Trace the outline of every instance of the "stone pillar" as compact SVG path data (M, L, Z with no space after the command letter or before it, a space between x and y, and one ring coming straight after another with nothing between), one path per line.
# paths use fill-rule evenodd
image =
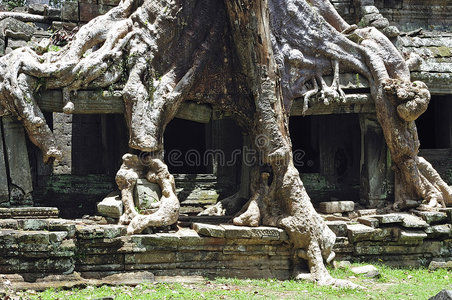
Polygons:
M361 159L360 163L361 167L360 197L362 204L371 207L377 207L383 204L388 196L388 191L390 187L389 180L388 171L390 167L390 161L387 148L381 127L375 115L373 114L360 114L361 142Z
M6 165L5 160L6 159L4 146L3 141L3 137L2 118L0 118L0 207L5 207L9 206L9 196L8 181Z
M69 114L59 113L53 113L53 132L57 140L59 148L62 150L62 158L60 161L54 162L53 169L53 174L71 174L72 168L72 119L73 115Z
M22 124L12 117L3 117L3 128L4 140L6 148L6 153L10 182L9 180L10 202L10 206L25 206L32 205L32 194L33 188L26 142L25 132Z

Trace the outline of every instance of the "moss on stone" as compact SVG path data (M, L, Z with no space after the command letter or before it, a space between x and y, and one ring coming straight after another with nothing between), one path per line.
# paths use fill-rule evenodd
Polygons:
M450 48L445 46L441 46L437 47L428 47L429 49L435 57L452 57L452 52Z

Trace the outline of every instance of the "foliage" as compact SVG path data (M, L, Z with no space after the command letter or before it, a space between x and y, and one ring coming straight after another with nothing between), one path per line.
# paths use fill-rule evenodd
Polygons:
M2 4L7 4L8 10L12 10L17 7L22 7L26 5L26 0L13 0L9 1L2 1Z

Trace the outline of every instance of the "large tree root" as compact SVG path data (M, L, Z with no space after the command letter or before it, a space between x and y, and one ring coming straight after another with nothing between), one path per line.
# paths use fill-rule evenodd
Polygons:
M310 96L316 94L326 103L344 96L338 85L339 68L356 72L368 78L380 122L394 163L399 184L398 204L408 199L424 200L427 209L451 203L451 191L427 162L417 156L419 144L414 120L426 109L430 95L422 83L411 83L408 65L384 35L372 28L356 29L341 18L328 0L235 0L220 2L207 0L177 1L123 0L117 7L83 26L68 45L59 52L40 55L28 48L18 49L0 59L0 111L10 113L22 120L31 139L43 152L45 160L50 161L59 154L52 134L32 96L43 84L52 89L63 88L65 112L71 113L74 108L70 98L79 88L92 87L105 88L127 76L124 88L125 116L130 132L129 146L139 150L159 153L163 148L163 132L183 101L209 71L221 73L226 69L233 73L226 79L236 91L240 91L250 103L243 105L233 97L217 100L219 107L230 109L257 142L255 147L264 165L252 183L252 195L234 224L256 226L260 224L283 227L288 233L294 249L295 277L303 277L297 268L297 259L307 259L310 270L310 278L321 284L341 283L331 278L323 263L335 257L332 248L336 237L315 211L293 164L288 126L288 115L294 97L306 95L306 109ZM145 167L135 155L127 154L117 175L125 210L120 222L129 224L128 234L138 233L147 227L167 225L176 222L179 208L172 177L160 158L152 158ZM144 177L161 185L163 193L158 210L152 215L140 215L135 209L132 197L136 179ZM332 86L326 86L322 76L333 73L334 79ZM313 80L315 90L308 91L304 83ZM210 64L218 60L225 63ZM231 92L225 89L221 95Z
M174 177L168 171L167 167L160 158L151 158L146 161L146 166L136 155L126 154L123 157L123 163L116 176L116 181L121 191L121 196L124 206L124 212L120 219L120 223L129 225L127 229L128 234L136 234L141 232L145 229L151 227L158 227L171 225L177 222L180 206L178 199L175 193L175 184ZM149 215L145 215L138 213L134 203L133 194L137 179L145 175L149 182L157 183L161 187L162 195L157 211Z

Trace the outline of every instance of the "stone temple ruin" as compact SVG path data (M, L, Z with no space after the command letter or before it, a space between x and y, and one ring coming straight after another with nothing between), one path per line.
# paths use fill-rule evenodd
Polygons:
M255 159L248 145L253 142L230 117L211 105L186 100L165 131L165 161L175 178L177 195L181 204L179 220L175 225L145 230L142 234L128 235L126 226L116 225L124 210L115 180L123 155L128 152L128 135L121 92L114 85L107 89L82 89L70 98L74 106L71 114L64 114L64 91L57 89L42 89L36 99L62 150L62 159L50 165L43 164L41 151L28 140L22 125L15 117L4 115L0 120L0 274L19 274L27 281L34 281L47 275L80 273L84 278L100 278L120 272L149 271L156 275L186 275L291 278L293 269L292 252L287 233L281 228L235 226L230 223L235 213L218 216L212 208L219 200L235 194L245 199L249 198L250 160ZM391 159L376 113L368 81L357 73L340 73L340 86L345 93L345 101L335 103L311 103L307 109L302 98L295 100L290 111L291 136L295 165L316 209L336 236L334 248L337 260L377 261L400 266L440 265L452 259L452 208L443 207L432 211L417 210L419 203L406 201L407 208L403 213L391 209L398 183L391 169ZM428 109L416 122L421 144L420 155L429 160L448 185L452 184L452 1L376 0L333 0L334 7L348 23L375 27L386 35L402 54L416 53L424 60L411 74L412 80L420 80L426 83L432 96ZM117 0L80 0L62 3L59 9L38 3L0 12L0 51L2 55L24 46L40 47L43 39L52 39L51 51L58 51L79 27L118 4ZM134 194L135 207L141 212L152 211L162 194L158 186L139 178ZM138 157L145 163L148 157L142 153ZM331 76L325 78L328 84L333 80Z

